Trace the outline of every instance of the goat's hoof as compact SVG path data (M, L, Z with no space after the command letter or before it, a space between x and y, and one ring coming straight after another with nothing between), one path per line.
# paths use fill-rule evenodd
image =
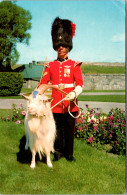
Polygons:
M53 165L52 164L48 164L46 165L50 168L53 168Z
M35 164L31 164L30 167L30 168L34 169L35 168Z

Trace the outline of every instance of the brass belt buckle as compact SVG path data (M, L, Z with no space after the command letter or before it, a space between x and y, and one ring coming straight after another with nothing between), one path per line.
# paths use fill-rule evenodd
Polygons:
M58 88L61 90L65 88L65 85L63 84L58 84Z

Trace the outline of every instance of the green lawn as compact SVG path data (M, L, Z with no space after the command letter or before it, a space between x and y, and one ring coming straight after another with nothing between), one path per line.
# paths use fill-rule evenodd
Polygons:
M83 74L125 74L125 66L101 66L87 65L82 65L81 68Z
M25 133L24 125L18 124L18 125L12 122L6 122L0 121L0 186L0 193L3 194L125 194L125 156L120 156L107 153L103 151L98 151L98 150L87 145L82 141L75 139L74 155L76 159L76 162L69 162L63 158L57 162L53 162L53 169L47 167L45 163L38 160L36 166L34 170L29 167L30 163L30 153L24 151L24 142L21 148L21 139L24 137ZM7 112L1 112L4 116L8 114L8 110ZM53 155L50 156L53 158Z
M87 96L83 95L79 95L78 100L79 101L89 101L104 102L112 102L125 103L125 95L85 95Z
M125 92L125 90L83 90L83 94L84 92L88 93L86 92L90 93L89 92L95 93L99 92L97 93L102 92L114 92L112 93L116 92L120 93L118 92Z

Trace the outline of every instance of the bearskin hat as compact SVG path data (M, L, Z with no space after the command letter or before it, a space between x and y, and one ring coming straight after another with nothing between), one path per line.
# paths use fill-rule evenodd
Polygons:
M70 52L70 50L71 50L73 46L72 39L75 33L75 29L76 25L69 20L64 19L60 19L58 16L54 21L52 25L51 36L52 34L52 41L54 50L57 50L59 47L60 46L68 47Z

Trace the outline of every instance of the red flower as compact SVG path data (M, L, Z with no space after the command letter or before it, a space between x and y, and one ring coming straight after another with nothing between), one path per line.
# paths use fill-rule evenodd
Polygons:
M72 23L71 22L72 32L72 39L75 34L76 24Z
M110 116L110 120L113 120L115 118L112 116Z

